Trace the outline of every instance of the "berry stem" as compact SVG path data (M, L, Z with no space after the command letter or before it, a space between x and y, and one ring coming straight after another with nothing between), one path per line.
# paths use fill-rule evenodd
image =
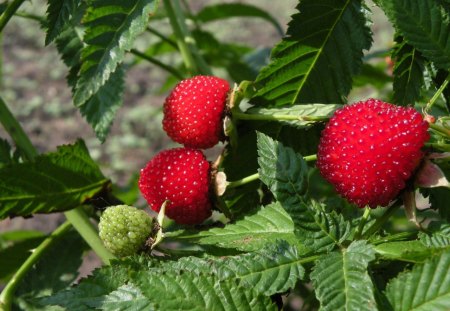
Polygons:
M265 121L314 121L316 122L321 121L325 121L329 120L330 116L309 116L287 115L279 115L275 114L271 115L263 114L250 114L235 110L232 113L232 117L241 120Z
M27 273L38 261L52 245L66 233L71 227L70 222L66 221L54 231L38 246L32 251L30 255L16 272L0 294L0 310L11 310L11 306L14 294L18 286L24 277Z
M1 33L8 22L15 13L19 8L25 0L14 0L9 4L3 13L0 17L0 33Z
M96 228L90 222L83 208L80 206L64 213L67 219L72 223L74 227L103 261L104 263L108 263L110 258L115 258L106 249L98 236ZM3 99L0 96L0 122L13 140L20 151L21 149L23 156L29 161L31 161L39 154L35 148L17 120L12 114Z
M356 232L354 238L355 240L360 239L362 233L365 225L370 215L370 213L371 209L368 207L366 207L363 215L360 221Z
M147 55L135 49L130 49L130 53L136 56L146 60L151 63L159 67L173 75L175 77L181 80L185 78L183 74L179 71L173 67L170 66L163 63L157 59L153 57Z
M437 149L441 151L450 151L450 145L446 144L438 143L425 143L425 146L428 147L435 149Z
M251 182L259 179L260 177L259 173L255 173L240 180L229 182L227 183L227 187L225 188L229 189L234 188L239 186L244 185ZM302 157L307 162L309 162L317 160L317 155L315 154L311 155Z
M194 39L190 33L185 22L185 18L182 10L179 1L175 0L163 0L168 17L175 35L177 44L179 48L184 62L188 72L192 75L198 74L198 73L210 75L212 74L208 65L198 51L194 43L195 43Z
M363 238L363 239L367 239L380 230L387 220L400 208L402 204L399 201L387 209L385 213L375 221L375 223L364 233Z
M450 72L449 74L446 78L442 84L430 100L427 104L425 108L425 111L429 111L431 109L435 102L439 97L450 82Z

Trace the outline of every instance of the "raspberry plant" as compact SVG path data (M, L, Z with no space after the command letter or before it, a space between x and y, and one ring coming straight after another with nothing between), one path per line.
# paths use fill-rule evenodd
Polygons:
M210 147L220 140L207 164L201 150L190 150L202 160L184 168L179 157L166 158L153 168L143 167L139 184L143 195L137 201L123 195L91 157L83 139L59 147L56 151L39 154L18 122L0 96L0 122L8 135L0 140L0 219L63 212L67 220L49 235L28 231L0 232L0 279L4 286L0 295L0 310L277 310L448 310L450 306L450 182L450 116L450 3L443 0L378 0L370 3L360 0L300 0L281 40L271 50L270 57L255 48L223 41L203 26L216 19L226 27L234 27L229 17L260 18L263 26L283 29L269 13L253 5L226 2L207 6L197 13L189 8L189 1L167 0L91 0L48 0L45 17L20 11L23 0L10 0L0 5L0 32L4 30L11 18L32 18L46 35L45 45L55 45L68 70L67 81L75 104L102 143L106 140L115 115L123 103L124 81L132 58L142 59L167 72L167 85L182 84L183 114L188 126L199 123L211 135L201 136L199 148ZM112 229L127 222L127 216L103 211L111 205L130 205L151 211L144 197L160 215L153 222L144 214L136 212L147 220L138 219L141 241L133 240L134 231L123 230L133 247L116 257L104 247L96 225L101 218ZM390 49L372 52L371 10L379 6L395 29ZM369 86L391 108L355 109L348 100ZM91 248L104 264L85 278L77 278L84 254ZM164 122L171 137L189 136L190 130L180 129L171 106ZM189 79L227 81L231 87L218 91L208 82L190 91ZM137 41L148 31L161 41L140 51ZM109 249L123 248L124 240L108 232ZM155 20L167 20L171 30L166 34L153 27ZM200 190L200 205L191 200L189 193ZM224 108L213 120L205 115L218 107ZM195 101L211 98L219 104L210 106ZM178 208L178 201L189 201L189 209ZM169 64L163 53L176 55ZM180 94L165 101L174 104ZM351 109L345 120L338 116ZM360 131L367 126L370 130L367 136ZM159 156L149 154L148 162ZM379 102L362 98L364 102Z

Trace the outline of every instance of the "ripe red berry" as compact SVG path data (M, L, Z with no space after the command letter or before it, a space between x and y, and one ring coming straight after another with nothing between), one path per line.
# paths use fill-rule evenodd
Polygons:
M173 90L167 98L164 104L164 110L163 127L170 138L186 147L205 149L212 147L224 138L222 121L227 97L230 87L227 81L217 77L211 76L195 76L195 77L181 81Z
M336 191L351 202L362 208L367 205L373 208L386 205L397 196L400 191L405 188L405 184L419 164L423 154L421 150L425 142L429 139L428 124L417 111L412 108L399 107L373 98L363 102L359 102L336 111L323 131L319 145L317 165L322 176L336 187Z
M148 203L153 210L158 212L165 201L169 199L170 203L166 207L166 215L170 218L181 224L198 224L202 222L211 215L211 205L209 196L210 174L210 165L201 151L187 148L177 148L163 151L158 154L147 163L146 167L141 170L139 182L139 187L141 192Z

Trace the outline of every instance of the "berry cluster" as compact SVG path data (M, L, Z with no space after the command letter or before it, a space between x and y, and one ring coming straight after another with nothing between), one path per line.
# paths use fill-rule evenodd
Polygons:
M223 129L223 121L228 94L230 87L227 81L213 76L197 76L182 81L174 88L164 103L164 109L163 128L171 139L186 147L162 151L149 161L141 171L139 182L140 191L150 206L155 211L159 211L163 203L167 200L166 215L178 223L191 225L201 223L211 215L210 188L210 165L200 149L211 148L224 138Z
M418 112L412 108L399 107L373 98L363 102L359 102L336 111L323 131L319 145L317 166L324 178L334 185L338 193L361 208L367 205L373 208L380 206L387 206L405 187L408 180L418 166L423 156L421 149L429 138L428 129L428 124Z

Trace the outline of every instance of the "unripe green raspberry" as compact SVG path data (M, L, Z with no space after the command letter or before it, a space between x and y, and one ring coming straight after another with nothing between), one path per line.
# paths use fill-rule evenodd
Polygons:
M99 224L99 234L106 248L111 251L114 255L121 257L134 254L144 247L146 241L151 234L153 219L145 212L134 207L125 205L110 206L105 210L101 216Z

